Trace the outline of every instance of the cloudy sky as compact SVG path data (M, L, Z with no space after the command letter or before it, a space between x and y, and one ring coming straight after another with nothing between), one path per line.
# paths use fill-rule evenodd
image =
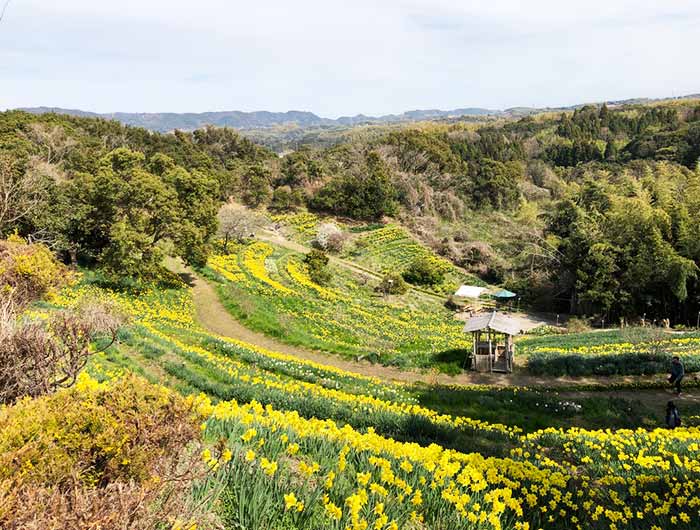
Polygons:
M0 26L0 108L46 105L97 111L172 112L223 110L310 110L328 118L359 113L378 114L421 108L551 106L643 96L658 97L700 92L700 69L696 52L700 46L700 1L696 0L487 0L254 0L11 0Z

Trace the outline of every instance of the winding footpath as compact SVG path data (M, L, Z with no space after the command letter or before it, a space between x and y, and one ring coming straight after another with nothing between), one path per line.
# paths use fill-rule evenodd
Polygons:
M654 409L664 406L666 401L675 397L669 390L576 390L571 388L579 385L629 383L654 379L629 377L608 378L604 377L568 378L537 377L525 374L498 374L464 373L453 376L432 371L405 370L362 361L347 360L339 356L291 345L245 327L226 310L212 285L189 269L171 260L169 267L186 279L192 288L196 317L202 327L215 334L240 340L256 346L322 364L336 367L346 371L390 381L436 385L467 385L517 386L548 389L562 387L560 395L563 399L584 398L592 395L640 401ZM700 394L695 388L689 393L685 393L680 400L700 403Z

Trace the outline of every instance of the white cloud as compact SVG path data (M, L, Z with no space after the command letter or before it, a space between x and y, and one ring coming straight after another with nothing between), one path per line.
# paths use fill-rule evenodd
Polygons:
M638 96L658 96L700 91L700 70L694 67L699 40L700 5L695 1L646 2L639 0L544 1L493 0L489 1L415 0L352 1L322 0L235 2L223 0L60 0L13 0L0 27L0 107L56 105L103 111L197 111L230 109L311 110L323 115L398 112L412 108L472 106L499 108L517 105L551 105Z

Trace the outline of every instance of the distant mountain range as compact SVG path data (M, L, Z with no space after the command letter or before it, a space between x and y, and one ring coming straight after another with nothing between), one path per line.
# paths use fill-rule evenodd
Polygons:
M122 123L161 132L176 130L194 130L207 125L240 129L262 129L288 125L304 128L315 127L352 126L361 124L409 122L445 118L456 118L466 116L482 116L500 114L500 111L478 108L466 108L447 111L437 110L416 110L397 115L393 114L376 117L362 115L342 117L335 119L322 118L311 112L297 111L277 112L259 111L253 112L231 111L196 113L109 113L101 114L79 110L54 107L35 107L17 109L36 114L42 114L51 112L83 117L97 117L116 120Z
M568 107L546 108L518 107L502 110L493 110L482 108L462 108L444 111L435 109L407 111L401 114L390 114L376 117L363 115L347 116L335 119L323 118L311 112L301 111L274 112L262 111L249 112L231 111L196 113L126 113L120 112L103 114L55 107L36 107L17 109L36 114L41 114L50 112L85 117L97 117L116 120L124 124L161 132L168 132L176 129L190 131L209 125L247 130L266 129L282 126L294 126L302 128L323 127L345 127L366 124L382 124L467 117L504 116L522 116L543 111L571 110L583 106L582 104ZM608 101L608 105L642 104L662 99L636 98L626 100ZM671 99L700 98L700 93Z

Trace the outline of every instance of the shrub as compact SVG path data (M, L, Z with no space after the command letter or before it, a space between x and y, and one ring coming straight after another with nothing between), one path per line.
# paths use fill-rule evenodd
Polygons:
M80 371L84 368L90 355L96 352L90 350L91 343L99 338L106 337L106 344L101 345L103 350L115 342L122 319L115 312L103 305L85 305L75 309L56 312L46 319L19 319L6 307L0 318L0 403L10 403L24 396L39 396L74 384Z
M581 333L590 330L590 326L586 320L581 318L573 317L568 320L566 324L567 332L572 333Z
M190 488L182 469L176 481L175 469L182 460L184 446L198 438L200 418L190 403L175 393L134 376L129 376L107 383L101 383L82 375L79 384L71 389L35 399L25 399L10 407L0 409L0 430L4 433L0 440L0 528L153 528L182 510L183 495L173 495L175 488L182 494Z
M69 282L73 276L67 267L58 261L50 250L42 244L29 244L22 238L15 236L11 236L6 240L0 241L0 296L5 299L10 299L12 304L20 309L24 307L33 301L50 295Z
M349 250L349 254L352 256L358 256L366 252L370 245L369 241L363 238L356 238Z
M329 257L322 251L317 249L313 249L305 256L304 261L307 266L309 276L313 282L319 285L325 285L329 283L332 277L331 273L328 269Z
M377 287L377 291L385 295L389 294L396 295L400 295L405 294L408 290L408 285L400 274L394 273L388 273L383 277L381 282Z
M527 370L534 375L561 376L575 376L573 377L596 375L606 376L619 375L648 375L666 373L669 369L672 357L671 353L651 352L645 352L595 355L589 354L577 354L558 352L538 352L531 355L528 360ZM700 355L683 355L683 361L686 372L695 372L700 371Z
M409 283L417 285L436 285L443 282L447 269L444 263L429 256L419 256L413 260L402 276Z

